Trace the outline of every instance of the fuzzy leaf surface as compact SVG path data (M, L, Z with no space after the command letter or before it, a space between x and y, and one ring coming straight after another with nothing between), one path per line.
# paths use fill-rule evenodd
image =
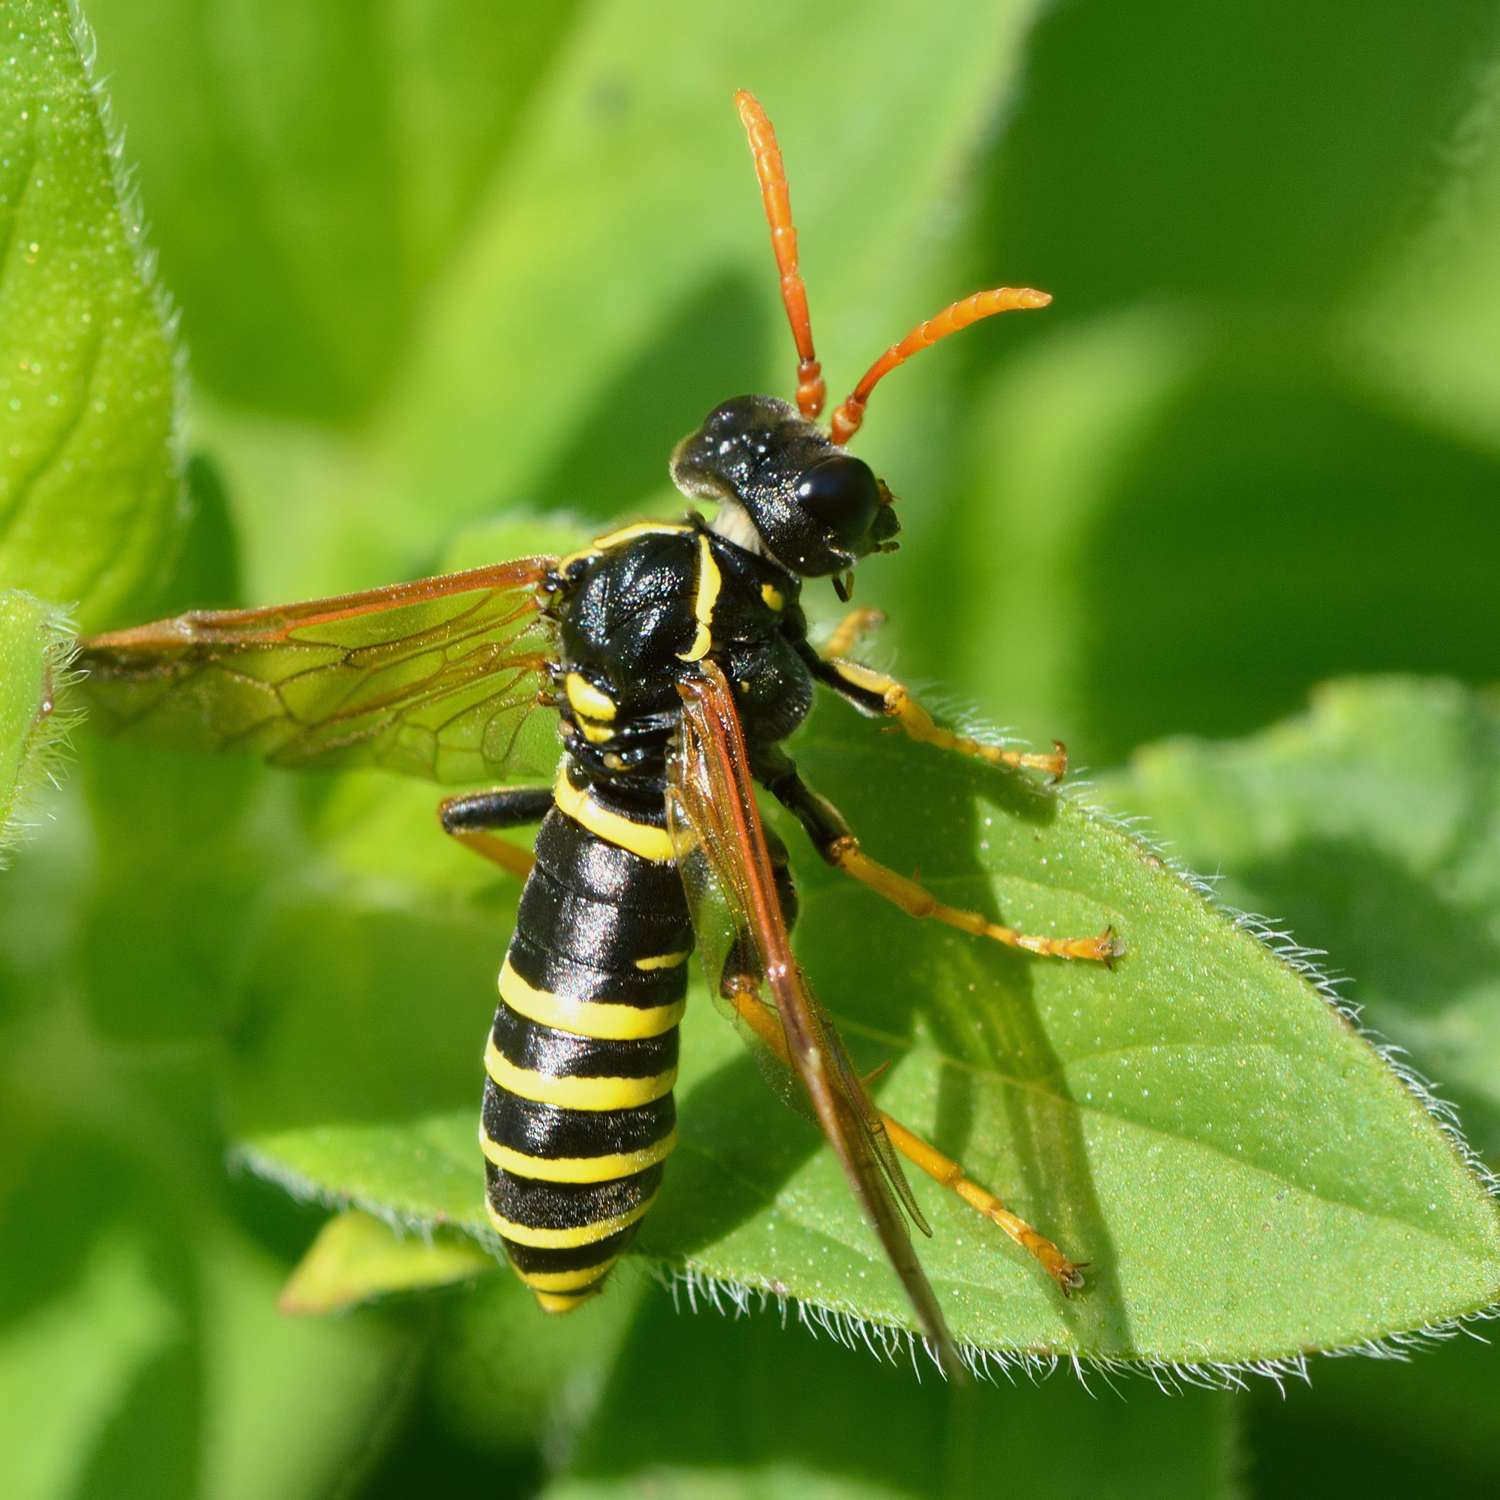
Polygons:
M1494 698L1445 680L1379 679L1332 682L1318 690L1307 713L1239 743L1173 740L1137 753L1126 773L1107 779L1104 793L1111 803L1145 815L1189 865L1224 870L1221 897L1237 907L1268 913L1294 934L1327 948L1329 965L1351 978L1344 991L1381 1033L1407 1049L1418 1069L1440 1081L1443 1093L1460 1105L1474 1145L1488 1161L1500 1156L1500 744L1500 711Z
M82 624L100 624L138 591L176 541L181 487L173 434L177 376L167 314L144 249L140 204L126 185L103 94L92 75L92 43L74 7L61 0L16 0L0 19L0 345L0 581L74 606Z
M944 929L921 926L804 860L800 954L862 1067L893 1063L877 1094L882 1106L932 1138L1090 1269L1088 1290L1066 1302L1035 1265L954 1199L917 1182L936 1235L920 1252L959 1337L977 1346L1112 1358L1210 1362L1274 1358L1362 1341L1471 1312L1492 1302L1500 1282L1500 1227L1494 1206L1449 1139L1377 1054L1307 979L1208 903L1133 838L1080 804L962 760L889 738L842 708L829 708L797 743L804 772L843 806L873 854L921 875L942 898L1042 934L1090 934L1111 922L1130 950L1115 969L1030 959ZM261 949L252 984L266 1017L239 1095L251 1162L304 1191L420 1223L454 1223L484 1237L474 1138L479 1049L507 918L402 911L325 892L323 906L294 906ZM690 1006L679 1091L682 1142L638 1248L651 1259L735 1283L777 1290L884 1324L905 1325L907 1310L832 1162L809 1127L775 1109L753 1064L699 992ZM437 996L453 1029L434 1030L430 1005Z
M57 611L20 590L0 590L0 858L23 835L25 807L47 778L49 754L57 747L68 722L68 714L59 712L58 696L68 654L69 631Z

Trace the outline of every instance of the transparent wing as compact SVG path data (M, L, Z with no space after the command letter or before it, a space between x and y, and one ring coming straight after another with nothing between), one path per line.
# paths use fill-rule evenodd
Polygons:
M192 750L246 749L290 767L376 766L446 782L472 782L548 771L558 756L551 716L533 714L551 636L535 590L554 559L529 558L322 600L261 609L193 613L82 640L77 664L88 673L82 692L102 726Z
M813 1112L907 1293L927 1337L938 1347L946 1369L957 1370L957 1357L937 1299L915 1255L902 1208L928 1233L883 1125L830 1019L818 1004L791 950L733 697L723 674L711 661L703 661L699 678L680 684L684 713L679 745L673 759L668 796L668 815L711 988L731 1001L742 1024L789 1069L805 1091Z

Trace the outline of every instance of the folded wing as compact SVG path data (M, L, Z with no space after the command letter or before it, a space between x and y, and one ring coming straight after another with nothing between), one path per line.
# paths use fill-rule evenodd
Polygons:
M818 1003L792 951L754 793L749 761L731 690L718 666L705 660L699 676L680 685L684 714L679 745L672 761L667 810L711 987L731 1002L743 1027L792 1071L904 1288L922 1328L951 1373L961 1366L932 1287L918 1262L902 1211L929 1233L879 1117L830 1019Z

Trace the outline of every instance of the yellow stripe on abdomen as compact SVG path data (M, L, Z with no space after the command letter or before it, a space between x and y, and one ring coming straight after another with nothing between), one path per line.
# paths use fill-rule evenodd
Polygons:
M561 811L603 840L654 863L667 863L675 860L675 847L670 834L664 827L635 821L600 805L584 789L574 786L568 777L565 760L554 789L554 800Z
M545 1293L557 1293L580 1292L593 1286L603 1278L619 1259L617 1254L595 1264L571 1270L549 1272L543 1271L517 1272L525 1284L535 1291Z
M515 1223L502 1217L487 1201L486 1206L489 1222L502 1237L519 1245L552 1249L578 1248L607 1237L639 1221L649 1209L654 1200L654 1195L624 1213L592 1223L562 1228L541 1228Z
M495 1166L514 1175L548 1182L569 1183L592 1183L612 1181L634 1175L664 1160L675 1148L677 1137L675 1127L666 1137L651 1145L634 1151L584 1157L535 1157L498 1143L481 1133L480 1140L484 1156Z
M602 1111L637 1107L654 1101L671 1092L677 1075L675 1068L653 1076L641 1077L553 1075L522 1068L513 1064L501 1054L492 1037L486 1046L485 1061L487 1073L499 1088L518 1097L565 1108Z
M518 1013L533 1021L584 1036L607 1040L638 1040L663 1034L677 1025L685 1011L685 999L661 1006L643 1007L593 1000L577 1000L534 988L518 975L507 958L500 971L499 990L502 999Z

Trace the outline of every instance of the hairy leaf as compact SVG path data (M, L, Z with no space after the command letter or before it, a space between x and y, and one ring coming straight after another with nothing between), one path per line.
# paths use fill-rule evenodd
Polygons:
M1066 1302L1040 1269L961 1203L917 1182L936 1236L921 1252L958 1336L981 1348L1200 1363L1272 1359L1372 1339L1483 1308L1500 1288L1500 1226L1493 1204L1421 1104L1310 981L1220 912L1129 836L1079 805L953 757L884 737L846 711L822 711L800 744L803 767L863 827L871 853L920 872L941 897L1045 934L1089 934L1112 922L1130 951L1115 969L1030 959L948 930L924 928L805 862L801 955L863 1066L892 1062L878 1100L954 1155L1090 1269L1088 1290ZM473 1134L478 1048L505 929L336 902L278 929L259 957L253 991L267 1015L261 1051L246 1062L240 1099L251 1161L331 1201L349 1200L413 1222L450 1222L484 1235ZM833 1164L806 1125L776 1110L749 1059L699 995L690 1008L680 1089L682 1142L639 1248L667 1266L802 1298L884 1324L905 1324L907 1310ZM428 997L439 995L457 1039L437 1036ZM314 943L340 910L354 940Z
M58 703L69 652L69 630L58 612L30 595L17 590L0 590L0 860L24 832L26 807L49 773L49 762L72 718Z
M1063 1376L1033 1388L953 1390L934 1378L915 1384L905 1358L887 1366L838 1347L830 1329L781 1327L774 1316L737 1320L700 1302L693 1317L681 1297L678 1313L661 1298L646 1303L613 1367L601 1405L563 1479L546 1491L547 1500L605 1500L648 1492L665 1500L753 1495L768 1500L797 1500L812 1493L830 1500L874 1500L895 1495L965 1500L1004 1494L1074 1496L1105 1494L1120 1500L1160 1496L1166 1482L1176 1494L1219 1500L1233 1496L1231 1409L1223 1398L1195 1391L1173 1401L1121 1401L1099 1381L1092 1392ZM659 1410L672 1413L671 1424L642 1421L643 1373ZM677 1351L670 1361L660 1358L665 1346Z
M1240 743L1173 741L1138 753L1126 774L1107 779L1104 795L1113 803L1146 815L1188 865L1223 870L1222 898L1236 906L1266 913L1297 937L1327 949L1329 966L1350 978L1342 993L1460 1104L1475 1146L1492 1160L1500 1155L1500 847L1500 712L1493 697L1474 693L1451 681L1389 680L1337 682L1318 690L1308 714Z
M847 387L894 336L965 290L936 271L956 239L957 189L1010 84L1032 1L922 9L882 0L859 19L785 3L727 15L681 0L655 7L652 27L688 62L665 75L630 0L517 11L460 0L316 6L180 0L147 9L124 0L101 0L96 20L152 186L153 219L212 398L194 416L226 467L245 534L248 575L260 598L311 596L422 569L444 531L504 507L546 504L601 519L637 507L662 484L670 445L724 397L749 389L787 390L795 369L753 172L731 101L736 87L760 89L787 150L816 327L831 381ZM922 397L921 380L883 413L874 442L898 442ZM997 246L985 270L990 282L1042 277L1044 267L1007 262ZM944 58L941 68L892 68L891 50ZM400 71L442 65L446 98ZM905 477L941 457L919 448Z
M82 624L98 624L138 592L174 543L180 508L179 468L173 437L177 375L169 323L143 242L140 204L125 182L102 88L92 79L93 46L75 7L64 0L17 0L0 15L0 390L0 581L74 606Z

